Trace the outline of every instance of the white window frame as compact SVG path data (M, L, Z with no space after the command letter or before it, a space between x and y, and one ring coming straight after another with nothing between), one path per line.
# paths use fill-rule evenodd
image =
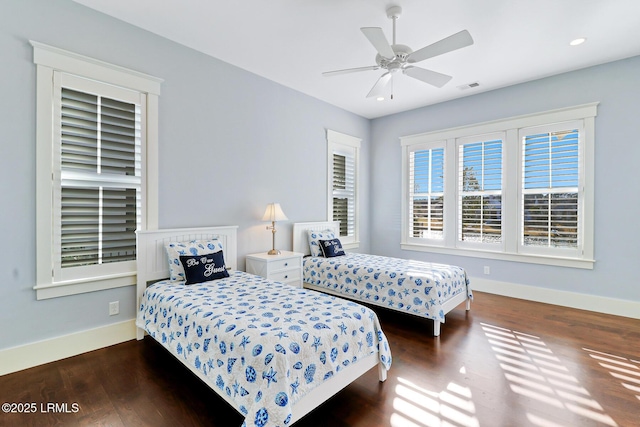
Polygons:
M492 259L589 269L594 267L594 218L595 120L598 102L587 104L443 130L439 131L401 137L402 157L402 226L401 249ZM519 242L521 227L522 208L520 204L522 173L521 169L522 153L520 129L542 126L552 129L556 123L579 121L582 125L580 148L580 189L581 193L579 250L569 251L558 249L540 251L522 248ZM503 243L500 248L491 248L486 245L460 245L457 241L459 223L457 216L458 166L459 156L457 143L465 138L495 133L503 133L503 170L502 235ZM409 199L408 187L409 179L408 159L410 150L418 146L427 146L440 141L445 141L445 189L444 242L440 245L430 241L417 241L408 235L410 220L408 215Z
M345 236L340 236L340 241L345 249L358 249L360 244L359 237L359 195L360 187L359 183L360 155L361 139L342 133L327 129L326 133L327 141L327 188L328 192L327 201L327 217L329 221L333 221L333 200L334 196L333 183L333 155L336 154L353 157L355 166L354 175L354 187L353 198L354 214L353 235Z
M62 280L54 279L58 266L55 258L57 252L54 219L59 213L53 198L56 173L53 161L55 133L58 125L54 119L54 88L62 73L139 92L146 107L143 119L141 163L142 167L142 202L141 229L158 229L158 107L161 79L30 40L34 53L34 62L37 68L36 97L36 231L36 296L38 300L132 285L136 283L135 263L131 263L127 271L99 276L75 277Z

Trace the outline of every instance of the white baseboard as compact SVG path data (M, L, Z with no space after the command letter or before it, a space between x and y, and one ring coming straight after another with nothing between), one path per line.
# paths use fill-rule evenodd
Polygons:
M495 281L477 277L473 277L469 279L473 290L539 302L608 314L638 319L640 319L640 302L605 297L531 286L505 282Z
M129 320L75 333L6 349L0 351L0 375L3 375L88 352L130 340L135 339L136 335L135 319Z

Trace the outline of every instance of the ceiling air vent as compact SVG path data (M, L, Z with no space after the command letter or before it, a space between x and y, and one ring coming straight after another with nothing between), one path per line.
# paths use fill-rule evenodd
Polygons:
M463 90L467 90L467 89L479 87L479 82L474 82L472 83L466 84L458 86L457 85L458 89Z

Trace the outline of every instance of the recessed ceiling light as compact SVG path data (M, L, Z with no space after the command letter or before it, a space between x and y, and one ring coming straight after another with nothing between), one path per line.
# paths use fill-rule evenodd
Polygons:
M569 43L572 46L576 46L581 44L585 42L586 40L586 38L577 38L573 40Z
M376 100L378 101L382 101L386 98L382 97L377 97Z

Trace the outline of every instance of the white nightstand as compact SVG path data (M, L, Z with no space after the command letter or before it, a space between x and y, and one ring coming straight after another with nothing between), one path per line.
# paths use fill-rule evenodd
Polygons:
M298 288L302 288L302 262L303 254L295 252L281 251L280 255L270 255L263 253L250 254L246 256L246 272L261 276L271 280L282 282Z

